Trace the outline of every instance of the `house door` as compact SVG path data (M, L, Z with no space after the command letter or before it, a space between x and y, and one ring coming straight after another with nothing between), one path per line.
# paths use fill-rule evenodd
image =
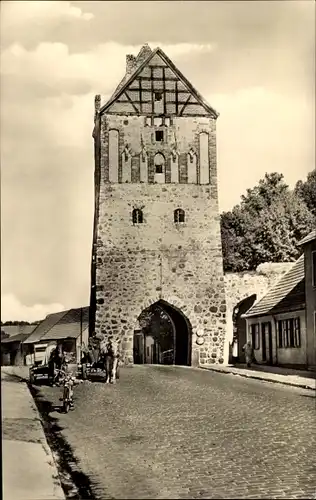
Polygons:
M262 324L262 362L266 362L268 364L272 364L272 331L271 324L272 323L268 322Z

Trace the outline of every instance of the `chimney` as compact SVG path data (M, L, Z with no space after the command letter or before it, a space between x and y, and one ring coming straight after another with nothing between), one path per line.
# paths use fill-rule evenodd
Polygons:
M126 73L131 74L134 70L136 66L136 58L134 55L128 54L126 56Z
M149 56L152 52L151 48L149 47L148 43L145 43L142 47L136 59L137 65L138 66L140 66Z
M101 103L101 95L99 94L97 95L95 95L95 112L99 112L100 111Z

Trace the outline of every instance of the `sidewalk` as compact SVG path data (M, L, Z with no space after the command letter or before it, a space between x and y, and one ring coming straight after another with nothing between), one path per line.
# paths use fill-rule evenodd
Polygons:
M224 373L228 373L244 377L262 380L271 382L284 384L312 390L316 391L316 373L314 372L304 371L264 365L252 365L250 369L245 365L240 364L234 365L217 365L202 365L201 368Z
M53 457L47 443L36 406L26 384L16 373L15 367L1 367L2 412L2 460L3 500L64 500L65 496L61 487L57 471Z

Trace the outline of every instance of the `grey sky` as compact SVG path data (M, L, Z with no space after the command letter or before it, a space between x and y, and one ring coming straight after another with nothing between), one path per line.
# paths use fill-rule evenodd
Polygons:
M62 307L68 308L88 303L93 210L93 147L92 138L94 94L101 93L106 100L123 76L126 53L136 52L145 41L153 47L159 45L220 114L218 121L218 165L221 209L226 210L239 201L239 197L268 171L281 171L291 186L314 168L314 145L315 3L311 1L229 2L27 2L1 1L1 153L2 175L2 319L31 319Z

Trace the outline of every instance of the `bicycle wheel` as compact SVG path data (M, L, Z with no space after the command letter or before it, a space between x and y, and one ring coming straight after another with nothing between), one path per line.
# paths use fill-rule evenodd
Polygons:
M69 390L68 388L64 388L63 401L63 409L65 413L68 413L70 408L69 394Z

